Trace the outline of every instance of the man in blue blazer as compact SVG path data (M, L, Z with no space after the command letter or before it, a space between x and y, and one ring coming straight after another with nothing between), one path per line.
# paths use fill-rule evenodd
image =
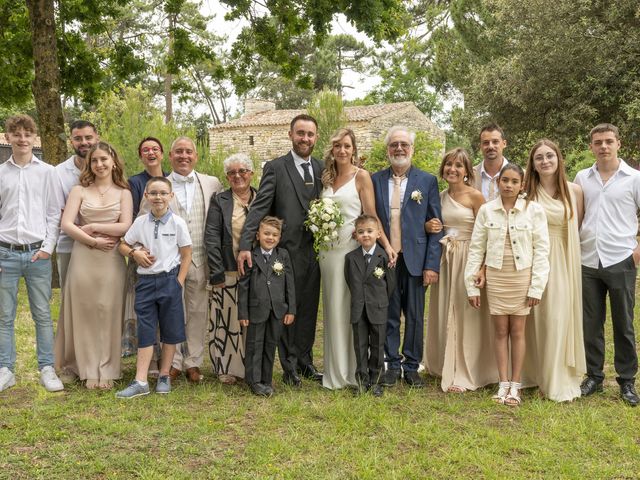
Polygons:
M404 373L404 381L412 387L424 387L424 382L417 372L423 353L424 311L426 287L438 281L441 250L440 240L443 234L425 234L424 223L429 220L442 217L437 180L434 176L412 166L411 160L413 153L415 134L404 127L396 126L390 129L385 139L390 167L372 175L375 193L377 214L394 250L399 253L396 269L396 286L389 303L385 352L387 368L381 384L392 387ZM400 354L400 324L401 312L405 319L404 337Z

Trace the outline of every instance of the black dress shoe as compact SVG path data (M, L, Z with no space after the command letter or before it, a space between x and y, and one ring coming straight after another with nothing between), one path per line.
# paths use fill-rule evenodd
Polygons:
M631 406L635 407L640 403L640 399L637 394L633 383L625 383L620 386L621 396L624 401Z
M254 395L267 397L271 395L270 394L266 386L260 383L253 383L249 385L249 386L251 390Z
M602 392L603 388L602 381L599 381L593 377L586 377L583 381L580 387L581 392L581 396L585 397L591 395L596 392Z
M273 395L274 391L273 387L271 385L263 384L262 384L264 388L266 393L269 397Z
M318 382L322 382L323 374L317 371L313 364L309 364L300 368L300 374L304 377Z
M404 380L406 384L413 388L423 388L425 385L424 380L422 379L417 371L404 371Z
M295 373L291 372L285 372L283 375L283 383L290 386L300 388L302 383L300 377Z
M381 377L380 384L386 387L394 386L401 377L401 369L387 369Z
M374 397L382 397L384 392L384 388L381 384L377 383L371 386L371 392Z

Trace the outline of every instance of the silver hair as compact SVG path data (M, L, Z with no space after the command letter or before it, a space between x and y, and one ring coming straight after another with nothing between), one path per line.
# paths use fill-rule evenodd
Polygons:
M185 140L190 142L194 151L197 152L197 150L194 140L187 136L179 136L179 137L175 139L172 143L170 149L171 153L174 149L175 145L179 142Z
M400 125L395 125L389 129L384 139L385 146L389 146L389 140L393 134L400 131L405 132L409 135L411 145L415 144L416 133L410 129L404 126Z
M254 168L253 163L249 156L243 153L236 153L226 158L223 162L223 168L226 175L231 165L237 163L242 163L243 167L253 172Z

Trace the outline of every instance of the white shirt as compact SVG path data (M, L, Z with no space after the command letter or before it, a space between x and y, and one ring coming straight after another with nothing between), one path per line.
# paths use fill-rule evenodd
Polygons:
M376 244L375 243L369 251L368 251L363 247L361 247L361 248L363 255L370 254L372 257L374 253L376 248Z
M402 208L403 203L408 179L408 175L410 170L410 167L405 173L401 181L400 186L400 208ZM394 174L392 168L390 171L391 173L389 179L388 185L389 191L389 214L390 216L391 205L393 196L394 184L394 177L393 179Z
M169 177L172 184L174 193L178 201L187 214L189 214L195 194L195 188L197 180L194 170L192 171L185 177L173 171Z
M23 167L17 166L12 156L0 166L0 241L11 244L24 245L43 241L42 250L50 255L54 249L58 235L61 214L60 201L58 197L57 178L54 167L33 156L30 162Z
M486 201L493 200L499 196L499 192L497 183L497 179L500 172L504 166L508 163L507 159L503 157L503 162L498 173L494 176L490 176L486 171L484 167L484 159L480 164L481 191ZM493 195L490 196L491 185L493 182Z
M78 184L81 171L75 166L75 155L73 155L62 163L58 164L55 168L60 190L59 194L61 202L60 209L63 210L72 187ZM57 253L69 253L72 251L74 240L70 237L60 230L56 249Z
M124 241L131 246L141 245L148 249L151 255L155 256L156 260L150 267L137 266L137 272L141 275L147 275L168 272L180 265L181 260L179 248L192 244L187 225L183 219L169 210L162 218L158 219L151 213L139 216L125 234Z
M304 173L303 164L309 164L309 172L313 180L314 174L313 167L309 159L305 159L296 154L292 149L291 154L294 160L295 165L301 176L304 181Z
M632 168L619 158L620 163L617 170L604 185L595 164L590 168L582 170L576 175L575 182L582 187L584 194L585 214L580 231L581 250L582 258L581 263L587 267L598 268L600 261L605 268L618 263L629 257L637 245L636 237L638 229L637 210L640 206L640 172Z

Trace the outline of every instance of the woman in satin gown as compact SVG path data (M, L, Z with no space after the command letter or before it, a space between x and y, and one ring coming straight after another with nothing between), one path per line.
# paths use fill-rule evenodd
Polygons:
M548 139L542 139L531 149L527 166L525 190L529 198L543 206L547 218L550 243L550 271L547 286L539 304L533 308L527 323L526 341L528 357L526 361L528 376L534 379L545 397L555 401L570 401L581 396L580 385L586 370L585 353L583 339L581 267L579 229L583 214L583 196L581 186L567 181L563 157L557 145Z
M333 136L324 157L325 169L322 179L324 187L321 198L331 198L339 205L344 221L338 232L338 238L332 244L330 249L321 251L319 257L322 285L324 331L324 364L323 387L330 389L338 389L356 385L355 373L356 363L350 315L350 293L344 277L344 256L358 246L352 235L355 229L355 220L360 214L365 213L376 217L374 191L369 172L358 167L359 163L355 135L351 129L344 128L337 131ZM396 256L383 232L380 243L394 263Z
M114 247L132 223L132 198L128 184L124 178L123 165L114 149L105 142L98 142L89 152L77 186L73 187L66 203L60 227L75 240L62 297L61 312L55 344L56 368L85 381L87 389L109 389L113 387L113 381L121 377L121 339L124 302L126 268L124 259Z

